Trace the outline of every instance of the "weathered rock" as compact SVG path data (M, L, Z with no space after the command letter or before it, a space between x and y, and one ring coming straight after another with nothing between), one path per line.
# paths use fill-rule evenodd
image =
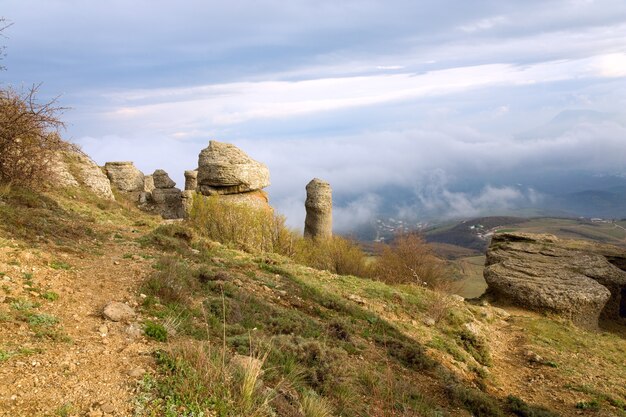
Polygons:
M142 172L136 168L132 162L107 162L104 167L111 184L119 190L125 192L144 192L144 176Z
M126 322L130 320L135 317L135 311L129 306L121 302L111 301L105 307L103 311L104 317L112 321L118 322L122 321Z
M188 170L184 172L185 180L185 191L195 191L197 188L197 181L198 171L196 170Z
M95 194L104 199L113 200L115 199L111 189L111 183L100 167L86 155L79 152L70 151L61 153L51 164L55 185L69 187L78 187L83 186Z
M154 187L157 189L169 189L174 188L176 184L169 176L166 171L160 169L156 169L152 175L153 179Z
M626 272L613 265L603 253L609 252L615 255L624 252L619 249L588 242L560 239L551 235L538 235L519 233L503 233L494 236L488 251L484 276L488 286L487 295L502 301L507 301L519 306L541 311L550 311L571 319L575 323L583 327L596 328L601 313L608 318L619 318L626 301L622 297L622 293L626 287Z
M270 186L269 171L266 165L254 160L234 145L210 140L208 147L202 150L199 156L197 180L198 191L205 195L226 194L234 194L258 190Z
M165 219L179 219L184 217L184 211L183 207L182 194L180 190L176 188L171 188L165 189L159 188L155 188L151 195L150 203L154 211L159 214Z
M315 178L308 183L306 187L307 196L305 204L306 209L306 213L304 235L305 238L327 238L332 236L332 191L330 185L325 181Z
M195 191L188 190L184 190L181 194L181 202L183 215L185 218L188 217L191 211L193 204L194 195L196 194Z
M155 188L154 179L152 175L147 175L145 176L144 177L144 186L143 191L147 193L151 193Z

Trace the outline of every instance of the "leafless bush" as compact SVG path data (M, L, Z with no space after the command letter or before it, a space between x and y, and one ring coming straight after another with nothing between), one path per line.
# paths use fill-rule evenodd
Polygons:
M33 188L42 184L50 177L55 156L60 152L76 149L74 146L62 140L58 131L65 126L58 116L63 109L57 106L54 100L46 103L40 103L37 99L37 85L24 92L20 92L10 88L0 89L0 182L18 184Z
M318 269L325 270L342 275L353 275L362 277L366 277L370 275L370 269L367 256L356 242L342 237L334 236L330 238L300 239L296 242L295 251L293 258L298 262L312 267Z
M448 280L448 272L445 262L434 255L426 242L415 233L399 234L390 245L384 245L379 248L380 254L374 267L375 271L374 275L379 279L388 283L397 284L406 284L411 283L425 286L435 289L443 288Z

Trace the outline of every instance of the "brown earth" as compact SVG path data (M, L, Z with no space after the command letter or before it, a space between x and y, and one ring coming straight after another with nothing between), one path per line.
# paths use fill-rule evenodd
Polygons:
M44 247L36 249L10 245L0 247L0 270L6 274L0 280L5 290L0 308L3 319L0 329L0 349L12 356L0 364L0 415L9 417L59 415L126 416L131 414L132 400L142 372L150 370L153 362L150 355L157 343L146 340L138 322L130 323L118 323L106 320L101 315L104 305L111 300L124 302L135 308L142 299L137 297L139 284L150 269L151 261L141 257L124 255L137 252L136 243L113 238L101 246L98 253L87 252L59 254ZM35 305L26 314L46 314L57 318L59 323L46 327L29 325L29 319L22 318L16 303ZM53 302L41 296L51 291L59 295Z

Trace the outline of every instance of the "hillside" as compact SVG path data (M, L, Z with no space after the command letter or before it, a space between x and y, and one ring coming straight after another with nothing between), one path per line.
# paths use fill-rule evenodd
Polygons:
M337 275L305 267L276 254L247 254L201 238L183 222L166 222L137 210L118 195L118 202L105 201L78 189L42 194L5 186L0 193L0 273L3 283L0 299L0 416L130 416L191 415L366 416L540 416L589 414L599 416L625 415L625 329L611 323L603 333L587 333L559 320L518 310L475 305L419 287L386 285L372 280ZM124 302L138 314L120 323L103 318L103 307L111 301Z

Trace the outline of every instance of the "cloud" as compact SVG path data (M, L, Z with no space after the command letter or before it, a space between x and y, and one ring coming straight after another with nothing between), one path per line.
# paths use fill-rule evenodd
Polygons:
M494 16L496 17L484 18L479 20L459 27L461 31L470 33L479 31L483 31L491 29L497 26L503 25L509 23L509 19L504 16Z

